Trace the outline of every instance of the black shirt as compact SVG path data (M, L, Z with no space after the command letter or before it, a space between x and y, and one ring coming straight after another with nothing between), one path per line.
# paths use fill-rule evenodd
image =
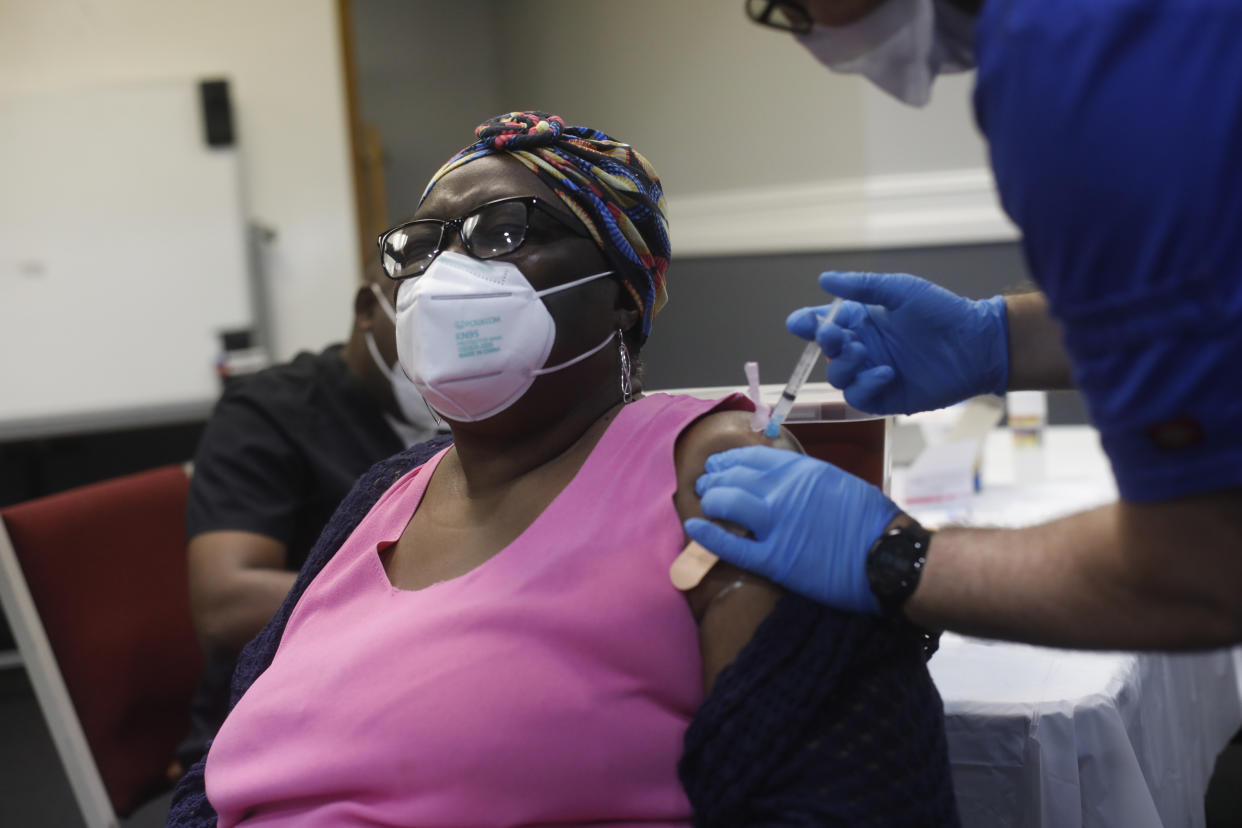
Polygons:
M405 448L384 418L382 410L344 363L337 344L318 354L302 352L294 360L236 380L226 388L207 425L195 456L186 520L188 538L215 530L242 530L270 537L286 545L285 569L299 571L313 543L357 478L375 463ZM185 769L198 760L225 717L235 656L208 658L191 709L191 733L178 749L178 757Z
M244 530L272 538L287 546L286 569L297 572L320 531L357 478L373 464L405 448L385 420L381 408L349 370L340 355L341 346L334 345L317 354L302 352L292 361L240 379L229 386L215 408L197 450L187 508L187 537L215 530Z

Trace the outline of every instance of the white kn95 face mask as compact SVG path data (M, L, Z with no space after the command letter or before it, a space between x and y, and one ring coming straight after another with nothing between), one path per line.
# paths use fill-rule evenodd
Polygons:
M541 298L610 275L613 271L601 272L537 292L515 264L498 260L480 260L453 252L442 252L422 275L401 286L396 297L398 360L429 404L448 419L461 422L482 421L508 408L528 390L537 376L566 368L599 352L616 336L612 332L602 343L559 365L544 367L555 339L556 324Z
M418 390L399 365L389 366L385 361L371 332L367 331L365 335L365 343L376 366L388 379L396 402L406 423L421 431L435 432L438 424ZM396 325L395 311L387 298L377 285L372 282L369 286L387 317Z
M810 34L798 36L799 42L823 64L835 72L863 75L882 90L909 105L921 107L929 103L932 83L939 74L966 71L974 66L974 17L943 0L887 0L858 21L842 27L831 27L815 24Z

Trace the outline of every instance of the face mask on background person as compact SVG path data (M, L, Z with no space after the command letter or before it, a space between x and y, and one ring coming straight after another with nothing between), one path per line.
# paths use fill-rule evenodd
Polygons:
M385 362L371 332L367 331L365 335L366 344L372 358L378 368L389 380L395 400L405 422L419 431L436 431L438 423L416 386L398 365L391 367ZM396 327L396 314L390 302L380 289L373 283L369 286L385 312Z
M938 74L966 71L974 66L974 17L942 0L887 0L860 20L842 27L831 27L815 24L811 32L796 37L821 63L836 72L862 75L890 95L910 105L922 107L929 101L932 84Z
M527 391L537 376L566 368L597 353L615 338L612 332L602 343L571 359L554 366L543 367L551 351L556 332L555 320L540 298L612 274L612 270L598 273L537 292L515 264L498 260L480 260L452 252L441 253L421 276L402 286L397 295L397 345L399 361L430 405L449 419L465 422L484 420L508 408Z

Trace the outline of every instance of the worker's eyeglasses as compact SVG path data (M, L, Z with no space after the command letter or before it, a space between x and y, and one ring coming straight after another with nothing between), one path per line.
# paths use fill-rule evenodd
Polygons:
M804 6L794 0L746 0L746 13L753 22L797 34L809 34L812 30L813 20Z
M491 259L511 253L520 248L529 236L532 210L537 209L552 217L578 236L586 236L585 230L575 218L534 196L520 196L502 199L481 205L463 216L452 220L418 219L400 224L382 234L378 240L384 272L391 279L404 279L422 274L451 240L450 233L455 229L469 254L479 259Z

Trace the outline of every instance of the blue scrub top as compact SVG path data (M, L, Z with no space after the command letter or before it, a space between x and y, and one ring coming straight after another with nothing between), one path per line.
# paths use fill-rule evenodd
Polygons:
M1242 486L1242 158L1242 2L1232 0L987 0L976 30L977 84L974 101L979 124L988 141L1002 205L1022 231L1027 264L1063 327L1076 376L1125 500L1145 501Z

